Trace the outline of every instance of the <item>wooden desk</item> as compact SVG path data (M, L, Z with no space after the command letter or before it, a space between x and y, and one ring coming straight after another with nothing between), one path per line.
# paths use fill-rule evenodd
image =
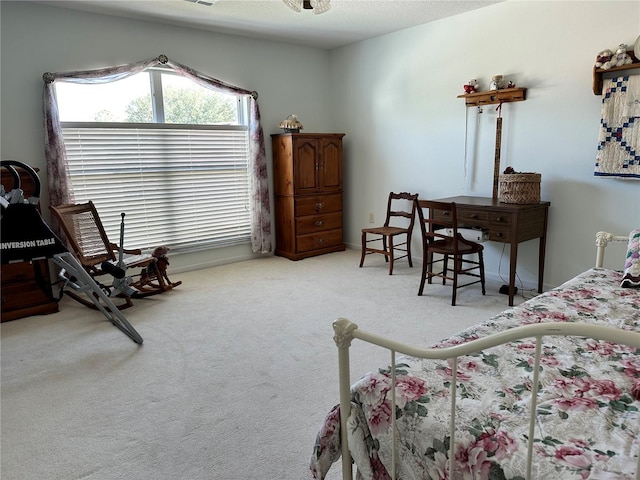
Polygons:
M515 286L518 244L525 241L537 238L539 239L538 286L538 293L542 293L548 213L550 202L543 201L536 204L512 204L504 203L492 198L467 196L455 196L436 200L443 202L456 202L457 216L460 226L470 228L480 228L488 232L490 241L510 244L509 301L509 306L513 306Z

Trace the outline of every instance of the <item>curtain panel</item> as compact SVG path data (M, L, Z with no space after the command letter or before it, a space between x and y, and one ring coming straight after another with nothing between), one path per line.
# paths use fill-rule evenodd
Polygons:
M240 96L248 96L250 101L249 138L251 179L250 184L251 210L251 232L252 252L257 253L268 253L272 252L271 239L270 204L268 186L268 175L264 136L260 120L260 114L257 98L257 92L247 90L228 84L169 59L164 55L139 62L100 69L57 73L48 72L43 74L44 86L43 97L44 103L45 155L47 168L50 205L56 206L74 201L59 115L54 83L56 81L93 84L110 82L122 79L158 65L168 66L176 72L207 88Z

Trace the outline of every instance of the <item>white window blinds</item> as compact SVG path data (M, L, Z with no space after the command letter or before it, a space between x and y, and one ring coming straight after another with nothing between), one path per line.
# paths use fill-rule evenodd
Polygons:
M248 132L245 126L182 126L155 124L79 124L63 123L63 132L74 195L76 203L93 200L111 242L119 244L121 212L125 213L124 245L128 248L151 249L159 245L167 245L174 251L188 251L250 242L250 232L248 154Z

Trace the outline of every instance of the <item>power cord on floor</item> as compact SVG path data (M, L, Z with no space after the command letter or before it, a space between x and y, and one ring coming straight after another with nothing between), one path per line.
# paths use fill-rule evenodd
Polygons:
M535 288L525 290L523 282L516 271L516 294L517 294L526 301L538 295L537 289ZM505 255L506 244L503 244L502 251L500 257L498 268L498 275L500 279L504 282L500 289L500 293L507 294L508 296L509 290L509 282L503 277L501 272L502 262ZM519 288L517 286L519 283Z

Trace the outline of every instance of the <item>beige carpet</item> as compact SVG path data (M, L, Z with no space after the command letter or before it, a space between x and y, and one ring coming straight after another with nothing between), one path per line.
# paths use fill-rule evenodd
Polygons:
M236 479L299 480L311 477L307 467L318 427L327 412L338 402L336 349L330 324L338 317L347 317L365 330L423 347L507 308L507 296L497 293L499 285L491 285L483 298L478 284L460 290L457 307L450 307L450 288L439 285L427 286L424 297L417 297L420 267L409 268L400 260L392 277L381 255L369 257L364 268L358 268L359 252L347 251L294 262L275 256L175 275L184 284L173 292L137 301L125 314L144 339L144 346L137 346L99 314L64 298L58 314L22 319L1 324L1 475L2 480L75 479L156 479L221 480ZM352 378L388 363L387 353L354 342ZM331 470L329 479L339 478L339 464Z

